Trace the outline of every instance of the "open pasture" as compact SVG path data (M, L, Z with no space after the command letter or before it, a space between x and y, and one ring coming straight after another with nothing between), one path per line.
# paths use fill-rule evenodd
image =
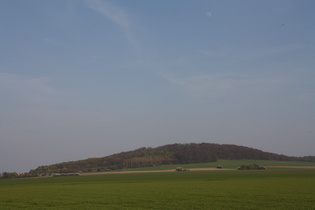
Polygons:
M233 170L227 171L198 171L130 174L114 174L87 176L20 179L0 180L0 203L1 209L315 209L315 169L294 169L286 170L278 170L242 171Z

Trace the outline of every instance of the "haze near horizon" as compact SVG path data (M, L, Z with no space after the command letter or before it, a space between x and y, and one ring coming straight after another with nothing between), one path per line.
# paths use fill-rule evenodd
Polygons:
M1 103L0 120L0 172L8 171L25 172L38 166L93 157L100 157L144 147L153 147L175 143L210 143L243 145L269 152L291 156L315 155L315 38L315 2L310 0L295 1L291 0L261 1L244 0L238 1L187 0L179 1L112 0L24 1L1 0L0 5L0 99Z

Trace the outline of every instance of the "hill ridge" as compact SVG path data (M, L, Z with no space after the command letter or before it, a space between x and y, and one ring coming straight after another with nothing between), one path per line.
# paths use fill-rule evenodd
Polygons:
M120 170L125 168L146 167L161 165L194 163L213 162L217 161L219 159L238 160L245 159L268 160L293 161L315 161L315 156L296 157L277 154L275 153L265 152L261 150L249 147L229 144L204 143L169 144L153 148L149 147L143 147L130 151L118 153L103 157L83 159L83 160L63 162L46 166L40 166L30 171L30 173L36 174L55 173L84 172Z

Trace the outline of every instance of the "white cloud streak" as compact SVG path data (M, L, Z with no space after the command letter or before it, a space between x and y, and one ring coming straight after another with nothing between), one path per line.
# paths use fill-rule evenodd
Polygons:
M257 49L257 47L255 48L245 50L243 50L247 48L244 45L244 49L240 50L240 48L231 47L231 46L227 47L223 47L219 49L215 50L209 50L203 51L204 54L214 59L224 59L224 63L231 63L244 62L249 61L253 59L258 59L273 56L279 55L284 53L291 52L297 50L305 49L306 47L302 45L278 45L280 46L276 46L270 47Z
M116 23L121 27L126 30L130 28L131 24L125 12L121 9L105 1L95 0L88 0L90 1L86 1L88 6L88 7L99 12L109 19Z
M0 73L0 99L2 106L2 112L10 115L18 110L23 111L30 109L51 108L59 106L60 102L60 98L64 96L63 92L52 87L47 84L49 80L48 78L31 77L26 77L18 75L4 73ZM0 123L6 121L0 120Z
M88 7L100 13L106 17L108 19L119 25L130 44L136 49L138 54L142 51L140 46L138 42L134 37L132 31L131 33L132 24L128 17L127 13L122 9L111 4L107 1L95 0L86 0L86 3Z
M207 13L206 11L206 15L209 17L212 17L212 13L208 11Z
M27 78L12 74L4 73L0 73L0 85L1 89L8 91L17 92L24 94L29 93L41 93L45 94L54 93L56 92L56 90L47 85L48 78Z
M241 75L232 73L228 74L222 74L219 73L215 74L210 74L198 75L184 78L174 77L164 74L160 74L164 79L186 91L190 94L195 95L199 95L217 96L223 93L227 93L232 92L236 90L251 91L270 91L276 88L292 82L292 80L287 78L277 78L263 79L243 77Z

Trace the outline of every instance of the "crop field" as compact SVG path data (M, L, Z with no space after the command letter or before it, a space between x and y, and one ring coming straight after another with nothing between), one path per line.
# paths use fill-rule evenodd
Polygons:
M104 175L36 178L20 179L0 180L0 209L315 209L315 169L267 169L269 170L236 171L238 170L198 171L151 173L111 174Z

